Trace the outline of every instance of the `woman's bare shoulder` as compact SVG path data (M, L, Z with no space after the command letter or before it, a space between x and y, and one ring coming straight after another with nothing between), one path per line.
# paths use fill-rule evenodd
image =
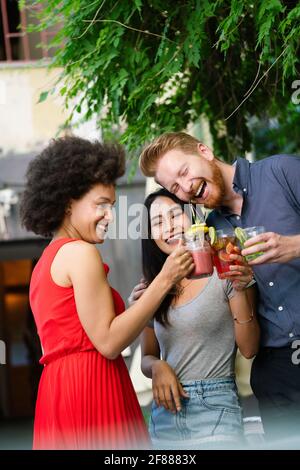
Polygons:
M68 263L74 263L74 261L79 262L85 263L90 262L103 264L101 256L95 244L89 243L83 240L76 240L65 244L60 250L60 258L65 260Z

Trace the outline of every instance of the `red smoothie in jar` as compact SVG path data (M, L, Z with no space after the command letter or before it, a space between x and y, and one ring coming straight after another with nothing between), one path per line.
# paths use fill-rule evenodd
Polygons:
M192 255L195 266L194 270L189 276L189 278L193 278L197 279L211 276L213 273L213 267L211 251L209 247L204 247L199 249L194 250L190 250Z
M211 276L213 273L212 251L210 245L205 239L205 235L208 231L207 225L198 223L192 225L187 231L184 236L185 245L192 255L195 266L194 271L187 277L193 279L198 279Z

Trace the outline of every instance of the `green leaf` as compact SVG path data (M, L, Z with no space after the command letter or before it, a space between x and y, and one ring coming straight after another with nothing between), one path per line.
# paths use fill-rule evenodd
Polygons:
M45 101L46 101L47 97L48 97L49 91L44 91L40 93L39 99L37 103L41 103Z
M26 5L26 0L18 0L18 7L21 12L25 7Z
M60 91L60 95L62 96L66 94L67 90L67 86L65 86L61 88Z
M142 2L142 0L134 0L134 3L139 12L141 12Z

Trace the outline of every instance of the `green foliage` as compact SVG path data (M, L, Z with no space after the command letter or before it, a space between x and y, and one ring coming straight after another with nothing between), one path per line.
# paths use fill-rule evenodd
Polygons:
M291 108L291 84L299 75L300 3L295 1L273 0L256 0L245 2L238 0L94 0L48 0L37 2L42 10L38 12L40 30L57 25L61 28L50 44L57 49L51 65L63 67L63 72L58 86L71 115L85 104L87 110L84 118L88 119L96 112L105 135L110 135L117 130L133 155L146 142L165 131L185 129L189 122L197 120L202 113L207 116L214 139L215 152L229 161L238 153L242 154L251 148L254 134L248 124L254 116L256 120L276 117L277 122L286 122L287 110ZM299 113L294 110L292 123L299 127ZM80 102L74 105L74 97L80 97Z
M26 5L26 0L18 0L18 5L20 10L24 9Z
M280 117L270 120L266 118L259 121L254 118L249 125L251 132L256 159L261 159L267 156L281 153L292 154L300 154L300 105L296 106L292 103L290 103Z
M38 103L42 103L42 102L46 101L47 97L48 97L49 91L45 91L41 93L39 97Z

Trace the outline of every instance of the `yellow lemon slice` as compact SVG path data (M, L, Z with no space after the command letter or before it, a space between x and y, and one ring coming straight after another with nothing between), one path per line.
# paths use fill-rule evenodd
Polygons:
M209 230L205 223L201 223L199 224L195 224L191 225L187 231L188 234L192 234L191 235L196 233L202 231L205 233L207 233Z

